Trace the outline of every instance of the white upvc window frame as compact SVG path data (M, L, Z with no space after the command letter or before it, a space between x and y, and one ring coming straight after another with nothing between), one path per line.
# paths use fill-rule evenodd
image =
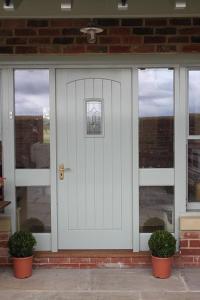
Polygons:
M1 77L3 108L1 111L1 115L3 126L2 130L3 144L3 174L7 179L5 189L5 197L13 203L5 209L5 213L11 214L12 224L12 231L14 232L16 228L16 217L15 212L16 208L15 197L15 180L21 185L19 173L15 179L14 140L10 138L14 135L14 120L10 118L9 111L14 111L13 94L13 69L27 69L31 68L36 69L45 68L50 70L50 108L51 130L51 143L50 147L52 156L51 163L51 170L48 176L51 186L51 234L44 234L38 235L39 247L40 250L45 250L58 251L57 240L57 192L56 187L57 181L56 150L56 110L55 105L56 93L55 80L57 68L83 68L87 65L87 68L126 68L127 66L132 68L132 112L133 118L132 122L133 134L133 200L133 251L137 251L141 250L139 230L139 176L142 176L144 181L146 177L145 171L139 175L139 147L136 146L139 140L138 133L138 83L137 68L156 68L171 67L175 69L175 150L175 160L174 171L168 170L174 174L175 190L175 235L178 240L179 233L179 217L186 214L187 184L187 170L186 165L187 153L186 149L187 141L187 89L186 85L187 81L187 69L193 67L200 68L197 58L191 57L174 57L166 55L164 60L162 56L140 56L124 57L124 64L119 64L119 58L113 58L105 59L101 58L89 61L83 58L78 60L74 57L66 58L65 62L56 59L52 62L44 62L37 60L37 63L29 62L18 62L16 59L15 63L7 61L1 62ZM173 179L170 174L170 186ZM149 235L148 233L145 239L145 245ZM184 63L188 60L188 64Z
M139 66L136 70L145 69L161 69L165 68L174 70L174 97L173 102L174 108L173 112L174 120L174 168L139 168L139 128L137 128L138 132L137 138L138 138L137 145L138 143L138 168L139 172L138 177L138 212L139 210L139 187L146 186L170 186L174 187L174 233L177 239L179 235L177 227L178 221L178 214L179 210L176 206L176 194L177 192L175 186L175 178L176 174L175 170L176 170L175 166L176 152L177 147L176 142L176 120L177 104L179 97L179 65L167 64L151 64ZM152 233L139 233L139 250L148 250L148 240L151 234ZM137 119L139 123L139 92L137 89ZM139 232L139 216L138 221L137 227ZM136 118L136 112L135 115ZM137 80L138 83L138 78ZM133 158L134 160L134 155ZM137 76L138 77L138 73Z
M186 152L187 150L186 157L186 167L187 165L186 172L186 189L187 195L186 193L187 203L187 210L190 211L200 211L200 202L189 202L188 199L188 141L190 140L194 140L192 141L199 140L200 142L200 135L190 135L189 132L189 72L194 70L199 71L200 71L200 66L198 67L188 67L186 71L186 84L185 82L186 88L186 96L185 98L187 110L186 113Z
M12 232L15 232L17 228L16 207L16 187L37 186L49 186L51 191L51 233L36 233L34 234L37 240L36 250L48 250L57 251L57 210L56 171L56 135L55 92L55 70L46 66L41 66L35 65L29 66L23 65L25 66L19 66L2 69L2 78L1 82L2 86L2 94L3 104L2 117L4 126L3 127L3 171L4 176L7 178L4 192L6 199L11 200L11 205L6 209L5 213L11 216L11 226ZM15 169L15 117L14 110L15 112L14 81L14 71L17 69L49 69L49 95L50 117L50 148L51 156L49 169Z

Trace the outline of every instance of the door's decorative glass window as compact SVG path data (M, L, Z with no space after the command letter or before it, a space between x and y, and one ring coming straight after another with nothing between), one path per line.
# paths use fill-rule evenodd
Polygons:
M86 135L89 136L102 136L103 134L103 123L102 104L102 99L88 99L90 100L86 100Z

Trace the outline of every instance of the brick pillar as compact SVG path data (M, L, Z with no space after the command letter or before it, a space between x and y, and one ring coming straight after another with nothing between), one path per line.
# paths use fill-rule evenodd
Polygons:
M184 217L180 217L180 250L181 262L184 267L184 265L191 266L200 266L200 216L182 216Z

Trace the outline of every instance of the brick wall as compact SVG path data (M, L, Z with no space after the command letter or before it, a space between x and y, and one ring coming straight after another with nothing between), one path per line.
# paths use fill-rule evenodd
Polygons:
M86 53L159 53L163 52L174 53L185 53L200 52L200 18L148 18L144 19L140 18L135 19L96 19L97 25L104 28L104 32L98 35L97 44L87 44L85 37L80 32L81 27L87 26L89 19L84 19L6 19L0 20L0 54L63 54Z
M180 253L182 260L182 264L185 265L196 266L200 266L200 230L198 231L188 230L186 231L181 231L180 236Z
M8 263L8 252L7 243L9 238L9 234L6 232L0 232L0 266L3 265L7 265Z

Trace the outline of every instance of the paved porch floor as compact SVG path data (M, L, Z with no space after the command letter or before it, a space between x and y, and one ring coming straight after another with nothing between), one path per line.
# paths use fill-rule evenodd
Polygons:
M12 270L8 268L4 269L0 268L0 299L4 300L8 300L12 299L17 300L84 300L153 300L200 300L200 269L188 269L174 270L171 278L166 280L156 279L152 277L150 269L106 269L80 270L58 269L34 269L32 277L24 280L20 280L13 277Z

